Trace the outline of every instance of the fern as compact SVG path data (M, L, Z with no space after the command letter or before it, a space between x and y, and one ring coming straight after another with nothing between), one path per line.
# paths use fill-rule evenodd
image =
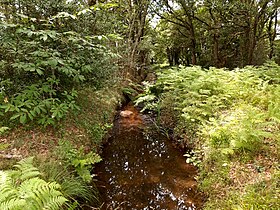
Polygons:
M270 63L257 68L250 66L244 68L231 71L224 69L211 68L207 70L197 66L189 67L170 68L159 73L157 83L149 87L136 102L145 102L145 109L152 109L159 106L165 100L170 100L174 101L172 108L181 116L175 132L179 131L179 135L184 136L184 132L195 137L192 141L200 145L204 144L212 150L218 150L229 155L236 151L245 150L251 152L257 152L262 146L265 139L273 140L273 144L277 144L277 137L279 133L280 113L280 101L279 97L280 93L279 78L280 66ZM163 93L155 95L150 88L163 90ZM164 98L167 94L170 98Z
M57 150L58 156L60 156L62 161L64 161L68 166L73 167L77 173L85 182L89 183L92 179L91 171L92 167L92 165L101 161L101 157L97 154L93 152L86 153L85 154L83 146L78 149L74 148L72 144L68 141L59 141L59 146Z
M69 201L66 205L68 210L80 205L81 201L83 203L99 204L98 196L98 191L96 187L95 187L92 182L89 186L81 177L76 176L69 168L65 168L57 161L52 161L48 162L42 162L39 167L42 174L43 179L50 181L55 181L60 184L62 190L60 190L63 194Z
M33 165L33 161L34 157L30 157L25 159L24 159L20 161L14 166L17 170L15 171L13 171L14 176L16 176L22 181L29 179L34 178L40 175L40 174L39 170L35 167Z
M60 185L55 182L47 182L37 176L41 175L40 174L39 170L33 166L33 157L31 157L26 159L22 160L15 165L15 170L5 171L0 171L0 209L3 210L23 210L21 209L36 210L42 209L49 210L56 210L61 209L64 204L68 201L59 190L61 189Z
M141 111L142 112L147 111L145 110L157 111L158 107L158 101L159 103L158 95L161 90L156 86L148 82L144 82L144 93L139 95L138 96L136 100L134 102L136 106L141 105L139 104L144 104L144 106Z

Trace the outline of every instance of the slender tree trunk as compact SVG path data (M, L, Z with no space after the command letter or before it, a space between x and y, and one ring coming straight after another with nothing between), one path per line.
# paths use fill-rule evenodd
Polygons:
M273 16L271 16L268 27L268 34L270 46L269 58L272 59L274 55L274 43L277 33L276 34L277 30L277 23L278 19L277 16L278 14L276 10L275 13ZM274 27L273 24L273 18L274 20Z
M166 51L168 59L169 65L172 66L173 66L173 61L171 49L168 47L167 47Z
M191 44L192 42L191 47L192 60L191 58L192 61L192 65L196 65L197 63L196 48L196 40L195 39L191 39Z
M258 19L254 21L253 28L254 29L250 30L249 36L249 40L248 57L247 64L250 65L254 64L253 63L253 57L256 46L257 41L256 39L258 24L259 23Z
M190 31L191 47L192 63L192 65L196 65L197 63L196 47L196 38L193 24L192 20L190 16L190 15L188 16L190 27Z
M180 56L180 50L177 48L175 48L174 51L174 61L175 65L179 65L180 64L179 60Z
M214 33L213 38L214 45L213 48L214 62L216 67L220 67L219 58L219 47L218 38L216 33Z

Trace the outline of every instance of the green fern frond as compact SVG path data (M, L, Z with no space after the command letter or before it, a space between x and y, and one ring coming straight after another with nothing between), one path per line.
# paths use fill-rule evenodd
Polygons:
M18 169L18 172L19 170L21 174L19 178L19 179L23 181L28 179L36 177L40 175L39 169L33 166L33 161L34 157L30 157L25 159L24 159L18 162L14 167Z
M63 197L62 193L58 190L60 190L60 185L54 182L48 183L41 179L37 177L31 179L29 179L23 182L19 188L19 193L28 201L29 205L29 209L59 209L59 207L63 205L67 200L67 199Z
M3 210L18 210L27 209L25 208L26 204L26 201L23 199L14 199L16 198L5 201L7 202L0 203L0 209Z
M57 210L61 209L64 204L68 201L61 192L61 186L55 182L48 182L38 177L40 174L39 170L33 166L33 157L21 161L15 166L16 170L8 171L0 171L0 210L20 210L24 209L29 210Z

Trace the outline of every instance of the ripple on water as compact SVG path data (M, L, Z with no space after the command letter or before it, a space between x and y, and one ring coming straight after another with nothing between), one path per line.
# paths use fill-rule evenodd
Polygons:
M101 196L104 202L103 209L141 209L146 210L151 209L172 210L176 209L181 210L186 209L188 210L199 209L202 203L202 199L196 191L196 183L194 177L196 174L196 170L193 166L186 164L183 156L162 134L152 135L142 132L145 125L140 114L132 105L128 105L124 109L129 116L120 117L114 125L114 133L105 146L102 156L104 160L95 168L98 175L98 187L101 193Z

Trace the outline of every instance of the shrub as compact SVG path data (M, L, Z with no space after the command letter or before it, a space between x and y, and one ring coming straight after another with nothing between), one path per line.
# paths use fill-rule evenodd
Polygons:
M13 19L15 23L1 23L0 28L1 51L0 60L0 115L7 125L7 119L19 122L23 124L29 121L33 121L44 126L51 125L65 116L68 111L77 109L75 102L77 95L76 90L86 83L100 87L102 82L111 74L109 70L111 65L110 59L115 55L108 50L102 40L99 36L91 36L59 25L72 19L72 21L81 21L83 17L78 18L65 12L61 12L54 16L36 22L36 18L29 17L22 15L21 18Z

